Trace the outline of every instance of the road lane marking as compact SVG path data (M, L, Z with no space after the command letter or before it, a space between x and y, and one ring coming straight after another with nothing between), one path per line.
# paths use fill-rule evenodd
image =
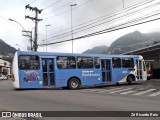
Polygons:
M155 96L160 95L160 91L156 92L152 94L148 95L149 96Z
M126 88L128 89L125 89L114 91L108 93L115 93L124 91L132 89L133 88Z
M120 93L120 94L124 95L135 92L137 91L128 91L124 92Z
M105 89L101 91L97 91L100 92L106 92L113 91L121 89L123 89L123 87L119 88L109 89Z
M103 93L104 92L115 93L122 92L118 94L125 95L132 93L135 93L131 95L138 95L136 96L141 95L157 90L155 89L149 89L145 91L143 87L143 89L131 90L134 88L130 88L120 87L118 88L113 88L105 89L107 88L98 89L100 88L94 89L82 89L82 91L87 91L96 92ZM155 92L151 94L147 95L148 96L155 96L160 95L160 91L156 92ZM138 91L141 90L143 91Z
M104 90L102 89L83 89L83 91L90 91L94 92Z
M155 89L150 89L146 91L142 91L134 94L132 95L140 95L153 91L157 90Z

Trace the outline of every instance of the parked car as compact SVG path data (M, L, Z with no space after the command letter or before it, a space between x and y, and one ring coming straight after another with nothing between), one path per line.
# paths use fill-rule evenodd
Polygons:
M3 75L1 75L0 78L0 80L7 80L8 79L7 76Z

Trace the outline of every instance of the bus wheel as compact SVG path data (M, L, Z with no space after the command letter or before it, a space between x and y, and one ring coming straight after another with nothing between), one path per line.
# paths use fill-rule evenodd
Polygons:
M130 74L127 78L127 81L129 85L133 85L132 84L133 79L131 75Z
M80 81L76 78L72 78L69 80L68 87L73 90L78 89L80 85Z

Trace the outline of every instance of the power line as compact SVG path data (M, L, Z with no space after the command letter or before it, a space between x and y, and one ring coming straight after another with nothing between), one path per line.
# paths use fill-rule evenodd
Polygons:
M48 2L49 1L51 0L47 0L42 3L36 6L38 7Z
M48 17L45 19L49 19L60 15L71 11L69 10L71 9L67 10L58 14L53 15L55 16ZM78 6L73 9L73 10L79 7L81 5ZM72 0L74 1L76 0ZM91 0L89 0L89 1L90 1Z
M87 26L84 26L73 30L77 32L74 32L74 34L77 33L90 29L90 28L95 28L95 27L98 27L100 25L108 22L110 22L121 18L121 17L123 18L124 17L128 16L128 15L133 15L133 13L135 14L136 13L143 10L145 10L147 8L148 9L148 7L146 7L140 10L135 11L133 13L128 13L128 14L124 15L123 14L117 18L112 18L112 17L114 17L114 15L111 17L112 19L108 20L108 21L104 21L103 23L99 23L100 24L94 25L90 27L90 26L88 27L88 25ZM64 37L64 35L66 35L69 34L70 35L70 32L66 32L66 33L60 34L50 38L49 39L56 38L56 37ZM153 5L152 6L149 6L149 7L152 7ZM155 3L154 5L156 5ZM80 29L82 29L81 31ZM159 3L160 4L160 3ZM105 20L105 19L104 20ZM88 27L88 28L87 27Z
M58 10L63 8L63 7L67 6L73 2L74 1L76 0L74 0L70 2L65 4L60 7L53 10L47 13L41 15L43 16L47 15Z
M64 14L70 11L71 10L67 10L65 11L60 13L53 16L48 17L45 19L49 19L63 14ZM77 9L78 5L76 8L73 9ZM155 0L150 0L153 1Z
M126 15L123 15L117 18L114 18L110 20L102 22L103 23L99 23L96 25L94 25L90 27L90 26L87 28L86 29L87 26L83 29L83 27L80 27L84 30L77 31L76 33L87 30L93 28L97 27L106 23L116 20L120 18L123 18L128 16L129 17L133 15L133 12L135 14L140 12L141 11L146 10L144 9L149 8L147 7L145 8L144 8L140 10L135 11ZM74 31L78 30L79 29L75 29ZM160 4L159 2L158 4ZM155 5L157 5L156 3ZM159 11L159 10L158 9L158 11Z
M73 26L73 28L86 24L92 21L94 21L102 18L106 16L107 15L100 17L101 18L93 19L91 20L77 25L75 26ZM91 0L88 1L80 5L78 5L78 7L73 8L76 9L83 5L88 4L86 3L93 1ZM62 32L63 31L70 30L70 28L67 28L61 31ZM113 4L116 5L118 4ZM111 5L110 7L112 7ZM81 21L80 19L79 21ZM70 10L69 9L69 11L70 11ZM84 18L83 17L83 19L84 19Z
M125 28L126 27L122 25L127 25L127 24L137 22L141 20L147 19L147 18L155 16L160 14L160 13L156 13L156 14L148 16L144 17L146 16L142 17L138 18L139 19L134 19L128 22L126 22L122 24L112 27L106 29L96 32L89 34L87 34L91 36L93 35L97 35L101 34L106 33L106 30L107 32L112 30L113 28L118 29L120 29L117 27L121 27L121 26ZM135 23L135 24L136 24L137 23ZM88 36L88 37L89 37L90 36Z
M58 10L63 8L63 7L67 6L73 2L76 0L74 0L70 2L65 4L60 7L53 10L47 13L41 15L43 16L47 15ZM90 0L80 5L78 5L75 9L78 7L79 7L88 3L94 0Z
M83 24L83 25L88 23L87 21L86 23L78 24L80 25L73 26L73 28L80 26ZM70 28L65 28L67 29L61 30L61 32L69 30L70 32ZM80 6L85 5L83 4L81 5ZM88 2L90 2L89 0ZM86 3L87 3L87 2L86 1ZM77 8L77 7L76 6L76 8ZM70 11L70 10L69 9L69 11ZM78 7L79 7L79 6L78 6Z
M21 31L21 29L20 29L16 26L14 25L1 15L0 16L1 18L13 26L18 30Z
M155 19L150 20L139 23L131 24L132 25L122 26L128 24L129 23L133 23L137 21L140 21L142 18L142 20L146 19L150 17L152 17L156 15L159 15L160 13L156 13L156 14L141 18L132 20L127 23L127 22L120 25L119 25L106 29L93 33L86 35L85 37L93 36L105 33L114 31L122 29L129 27L130 27L141 24L149 22L156 20L157 20L157 18ZM158 19L160 19L159 17ZM123 27L120 27L121 26ZM121 28L118 28L119 27ZM114 28L116 29L113 29Z
M137 8L140 6L147 4L155 0L152 0L148 2L143 4L138 4L138 7L137 4L131 7L130 9L126 8L126 11L122 10L115 14L109 14L109 15L106 15L96 19L92 20L88 22L95 21L95 22L93 22L87 25L88 26L88 25L93 25L95 23L99 22L99 21L105 20L105 19L111 18L111 17L114 17L121 14L123 14L124 12L127 12ZM83 23L73 27L77 27L86 24L86 23ZM100 20L98 20L98 19L100 19ZM82 26L83 28L84 26ZM98 21L95 20L98 20ZM87 23L89 23L87 22ZM107 18L106 17L107 17Z
M126 28L138 25L150 22L155 21L160 19L160 18L156 18L154 19L148 20L141 22L129 25L120 27L121 28L116 28L115 26L115 29L109 29L111 28L100 31L89 34L84 35L79 37L73 38L74 39L72 40L76 40L89 37L102 34L111 32ZM57 44L59 43L71 41L72 39L70 39L61 41L58 42L48 43L48 45ZM159 15L160 13L158 13L154 15ZM155 16L153 15L151 16L149 17L151 17ZM41 44L44 45L46 44ZM131 22L133 22L132 20Z
M29 4L32 4L37 1L35 0L34 0Z
M62 0L58 0L53 3L44 8L44 10L56 4Z
M73 29L74 31L81 28L86 28L88 26L92 25L92 26L96 23L98 23L112 17L116 17L118 15L119 17L119 15L124 13L122 12L128 12L141 6L152 2L156 0L148 0L150 1L145 2L147 1L143 2L142 2L138 4L136 4L131 7L129 7L118 12L118 13L106 15L96 19L91 20L93 21L89 21L85 23L84 23L74 26L73 25ZM70 32L71 31L65 33L63 33L57 36L59 36L65 34L66 35L68 33L69 35ZM70 30L70 28L68 28L62 31L68 30ZM83 27L78 27L78 26L82 26ZM122 15L121 17L123 17ZM88 23L90 24L87 24ZM77 27L79 28L76 28ZM74 29L75 28L77 29Z

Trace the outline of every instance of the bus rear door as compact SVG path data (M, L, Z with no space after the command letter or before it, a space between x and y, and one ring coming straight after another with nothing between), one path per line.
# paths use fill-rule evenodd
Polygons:
M42 67L43 81L43 86L46 87L53 87L55 85L54 72L54 58L42 58Z
M111 60L109 59L102 59L101 61L102 75L102 82L111 82Z

